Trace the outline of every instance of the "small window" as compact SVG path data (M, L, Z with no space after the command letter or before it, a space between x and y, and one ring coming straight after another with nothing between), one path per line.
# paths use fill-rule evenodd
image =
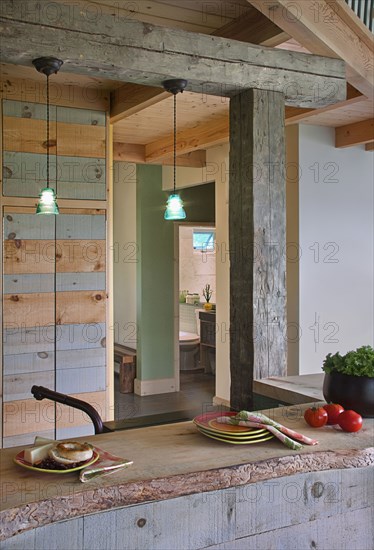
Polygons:
M197 250L205 252L209 251L213 251L215 246L215 231L209 230L193 230L193 246L194 250Z

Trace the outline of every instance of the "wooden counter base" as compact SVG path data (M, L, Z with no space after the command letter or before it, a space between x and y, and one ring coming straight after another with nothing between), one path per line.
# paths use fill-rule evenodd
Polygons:
M85 439L114 453L134 460L134 465L120 472L81 485L76 474L63 475L35 474L10 463L18 449L8 449L1 451L2 471L2 486L1 541L19 533L57 522L131 505L244 486L300 474L322 472L330 470L363 469L374 464L373 431L373 420L366 418L362 432L355 434L346 434L332 427L325 427L317 431L307 427L302 419L302 408L294 406L286 409L275 409L266 413L281 420L285 413L289 416L287 424L294 429L298 429L307 435L317 436L320 442L318 447L305 447L297 453L290 451L275 439L262 445L231 446L202 437L191 422L93 436ZM299 411L298 415L290 418L295 411Z

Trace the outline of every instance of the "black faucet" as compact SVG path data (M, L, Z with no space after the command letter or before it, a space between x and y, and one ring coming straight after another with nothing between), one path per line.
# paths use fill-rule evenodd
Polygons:
M84 412L89 416L93 423L96 434L113 431L104 425L99 414L93 406L84 401L49 389L42 386L33 385L31 391L35 399L40 400L46 398L56 402L64 404L80 410Z

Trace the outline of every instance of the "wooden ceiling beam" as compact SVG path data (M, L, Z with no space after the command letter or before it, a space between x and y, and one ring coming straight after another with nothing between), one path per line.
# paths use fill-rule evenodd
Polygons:
M346 63L348 81L370 99L374 97L374 82L372 36L370 32L343 0L292 0L270 0L265 2L261 0L246 0L255 7L312 53L319 55L340 58Z
M374 141L374 119L370 119L359 122L339 127L335 129L335 147L340 148L346 147L369 143Z
M274 47L288 40L290 36L281 29L255 8L250 6L248 11L239 17L213 32L212 35L269 47Z
M305 122L309 119L314 119L320 115L344 109L353 105L367 100L367 98L352 87L353 86L347 85L347 100L322 108L316 109L296 109L288 108L286 112L286 125Z
M178 155L189 153L201 149L206 149L229 141L229 117L226 115L196 127L180 131L177 135L177 147ZM173 135L155 141L145 145L145 158L147 163L152 162L158 162L165 158L171 157L173 153ZM295 110L298 114L308 112L308 109L299 109L286 107L286 125L288 116L295 116Z
M102 14L99 19L92 20L79 11L73 21L69 5L59 4L58 17L35 21L35 16L40 10L40 2L33 0L27 2L28 10L23 10L23 3L2 0L2 11L0 16L2 61L6 63L31 65L32 59L40 56L41 48L44 55L56 55L56 44L58 44L58 55L66 62L61 70L76 73L157 87L161 87L162 81L173 76L187 76L189 81L188 90L217 96L233 96L241 90L252 88L284 92L286 105L315 108L345 99L345 82L344 65L340 60L316 57L305 54L271 49L222 38L155 26L130 19L121 19Z
M132 162L138 164L143 164L147 163L145 151L146 147L145 145L123 143L121 142L113 142L113 161ZM178 166L202 168L206 166L206 150L198 150L177 156L176 162ZM147 162L150 164L154 164L173 165L173 156L166 158L158 159L152 162Z
M161 88L141 85L132 83L126 83L111 93L110 120L112 124L137 113L146 108L156 104L170 96L170 94Z
M178 132L177 137L177 148L178 154L185 154L198 149L210 147L227 142L229 138L229 119L227 115L216 120L191 128ZM173 136L171 135L165 138L160 139L146 145L145 148L147 162L154 162L164 158L170 157L173 153Z

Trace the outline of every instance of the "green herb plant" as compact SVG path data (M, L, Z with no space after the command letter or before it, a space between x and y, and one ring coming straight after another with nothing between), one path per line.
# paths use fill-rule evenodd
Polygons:
M206 285L203 290L203 295L207 303L209 303L212 296L213 290L212 292L210 284L206 284Z
M322 369L325 373L338 373L355 376L364 376L374 378L374 349L370 346L362 346L354 351L350 351L343 356L338 352L333 355L331 353L327 355L324 361Z

